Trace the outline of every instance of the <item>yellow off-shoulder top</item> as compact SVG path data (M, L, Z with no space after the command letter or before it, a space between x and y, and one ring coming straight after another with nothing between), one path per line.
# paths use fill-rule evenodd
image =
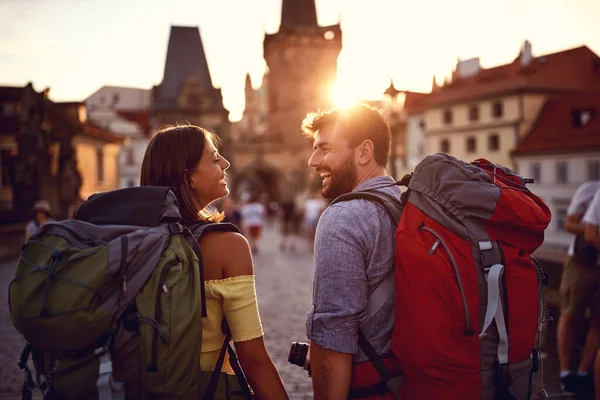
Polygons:
M210 371L214 370L225 336L222 331L223 316L227 320L234 342L246 341L263 336L263 332L258 310L255 286L255 279L253 275L242 275L224 279L205 281L206 308L208 316L203 319L202 332L202 342L200 362L203 371ZM234 374L227 355L221 372Z

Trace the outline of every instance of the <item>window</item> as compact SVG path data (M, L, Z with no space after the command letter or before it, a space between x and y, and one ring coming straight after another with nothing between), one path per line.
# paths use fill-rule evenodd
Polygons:
M600 178L600 161L588 161L588 180L599 180Z
M100 147L96 149L97 167L97 182L101 184L104 180L104 167L103 169L104 163L104 158L103 149L104 148Z
M498 151L500 146L499 145L499 138L498 134L494 134L496 133L492 134L488 137L488 147L489 151Z
M564 225L565 219L567 215L567 211L570 203L570 199L562 199L554 199L553 202L554 209L552 214L556 229L556 230L560 231L564 231Z
M595 110L591 109L578 109L571 111L572 121L573 127L578 128L585 127L591 120L595 115Z
M440 143L440 152L443 153L449 153L450 151L450 144L448 139L442 139Z
M472 121L478 121L479 119L479 108L477 105L473 105L469 107L469 120Z
M476 150L476 138L472 137L468 137L466 140L466 151L469 153L474 153Z
M530 166L530 173L531 177L534 181L534 183L541 183L541 167L539 162L532 162Z
M448 125L449 124L451 124L453 119L452 111L450 110L444 110L443 115L443 122Z
M556 165L556 183L563 184L567 183L568 179L568 169L567 162L562 161L564 162L558 162Z
M134 152L132 148L130 148L125 151L125 164L129 166L134 165L135 161L134 156Z
M19 110L19 104L14 102L7 102L3 104L2 105L2 115L6 116L7 117L15 116L18 114Z
M501 102L494 102L492 106L492 116L495 118L499 118L503 117L503 103Z

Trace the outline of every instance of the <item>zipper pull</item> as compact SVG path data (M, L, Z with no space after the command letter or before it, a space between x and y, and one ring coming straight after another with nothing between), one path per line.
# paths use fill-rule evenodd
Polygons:
M435 252L440 243L440 240L438 239L436 239L434 243L430 249L429 248L428 254L431 255Z
M127 289L127 282L125 277L124 276L122 283L122 289L123 293L125 293Z
M163 284L162 289L166 296L168 297L172 294L171 293L167 286L165 285L167 284Z

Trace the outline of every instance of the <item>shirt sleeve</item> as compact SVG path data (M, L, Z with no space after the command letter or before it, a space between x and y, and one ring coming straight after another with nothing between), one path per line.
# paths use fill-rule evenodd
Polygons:
M351 209L331 205L322 215L318 224L315 240L315 268L313 292L313 306L307 317L306 325L308 338L324 348L342 353L353 354L358 353L358 325L365 317L368 287L365 256L366 239Z
M589 203L591 196L589 192L591 188L585 183L580 185L573 196L570 204L567 210L567 215L574 216L580 216L584 215L586 211L586 207Z
M600 227L600 189L595 194L592 201L589 206L583 218L583 223L595 225Z
M218 285L213 285L214 290L218 292L223 298L223 311L231 332L233 341L237 342L250 340L264 335L259 314L255 286L255 280L253 275L244 275L222 280Z

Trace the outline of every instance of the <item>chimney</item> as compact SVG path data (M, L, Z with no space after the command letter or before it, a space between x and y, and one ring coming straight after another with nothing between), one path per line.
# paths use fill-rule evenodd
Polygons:
M525 40L522 47L519 58L520 63L522 67L526 67L527 66L531 63L533 59L532 52L532 47L531 43L527 40Z
M464 61L458 60L457 63L456 68L452 76L453 80L457 78L459 79L472 77L478 74L481 69L479 56L475 58L473 58L466 60L462 60Z

